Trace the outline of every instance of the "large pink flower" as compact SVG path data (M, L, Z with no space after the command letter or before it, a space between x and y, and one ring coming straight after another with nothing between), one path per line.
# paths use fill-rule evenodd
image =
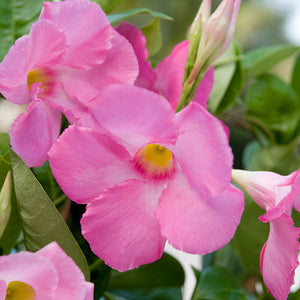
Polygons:
M230 184L231 179L232 155L227 135L221 122L210 114L199 104L193 103L176 115L169 102L154 92L134 86L113 85L104 89L90 104L90 110L99 126L93 129L74 126L69 127L54 144L49 153L49 160L54 176L68 197L78 203L87 204L86 212L81 221L83 234L90 244L93 251L110 266L122 271L155 261L161 257L166 239L176 248L187 252L203 254L213 251L221 247L231 239L239 222L243 209L243 194Z
M135 85L147 88L156 92L164 96L171 104L171 105L175 111L181 95L185 69L185 65L187 60L189 48L189 42L188 40L181 42L174 47L170 55L163 59L153 71L149 61L147 61L148 52L145 46L146 39L139 28L129 23L123 22L117 27L117 31L127 38L132 45L138 60L140 72L135 83ZM205 107L210 93L213 86L214 74L214 69L210 68L199 85L193 101L196 101Z
M65 254L56 242L52 242L35 253L25 251L0 257L0 300L11 299L42 300L55 300L59 299L70 300L92 300L94 287L92 283L86 282L82 273L73 260Z
M97 4L88 0L67 0L60 2L46 2L38 21L32 25L30 33L18 39L0 65L0 91L8 101L18 104L29 104L27 112L17 119L10 132L13 148L25 161L30 166L40 166L46 159L48 150L59 134L62 111L71 123L78 122L89 118L87 106L89 101L104 87L113 83L120 83L133 84L138 73L138 66L135 54L130 44L126 39L113 29L104 13ZM39 146L43 140L43 147Z
M232 174L233 180L242 187L259 206L266 210L265 214L259 218L263 222L270 222L270 227L269 236L261 252L260 266L263 279L270 293L278 300L286 300L290 291L290 287L294 282L294 277L295 269L299 264L297 256L299 249L299 244L298 240L300 233L300 228L295 228L291 214L293 206L299 211L300 175L299 177L300 170L287 176L283 176L270 172L254 172L239 170L234 170Z

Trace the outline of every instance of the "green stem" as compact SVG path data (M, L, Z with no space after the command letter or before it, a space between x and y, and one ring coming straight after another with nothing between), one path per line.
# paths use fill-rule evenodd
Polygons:
M95 260L90 266L89 264L89 270L91 273L97 269L99 269L97 268L101 266L105 263L100 259Z
M53 202L56 207L63 203L68 197L64 194L62 194L62 195L55 199Z

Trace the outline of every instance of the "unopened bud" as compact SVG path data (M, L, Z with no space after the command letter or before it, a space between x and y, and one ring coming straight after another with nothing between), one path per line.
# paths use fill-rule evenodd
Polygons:
M8 172L5 180L0 193L0 238L1 238L6 228L7 224L8 223L11 211L11 205L12 185L11 174Z

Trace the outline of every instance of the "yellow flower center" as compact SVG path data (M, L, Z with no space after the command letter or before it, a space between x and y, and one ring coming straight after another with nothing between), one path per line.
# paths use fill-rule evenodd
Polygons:
M53 75L54 75L52 71L48 69L41 68L37 68L28 72L27 77L27 83L29 91L31 91L31 87L33 83L40 83L42 84L38 87L42 89L42 94L41 92L40 96L50 93L54 84Z
M173 155L172 155L171 151L164 147L160 145L156 144L148 144L139 150L135 156L135 161L138 168L145 174L152 177L157 178L164 178L170 175L174 169Z
M29 285L23 282L19 281L13 281L8 284L7 289L6 296L5 300L34 300L35 298L35 292L33 288Z

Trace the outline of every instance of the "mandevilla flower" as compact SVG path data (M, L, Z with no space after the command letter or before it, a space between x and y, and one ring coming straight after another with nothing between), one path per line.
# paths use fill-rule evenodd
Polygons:
M103 89L100 93L90 104L90 111L99 125L94 129L72 126L68 128L54 144L49 153L50 166L57 181L68 197L78 203L87 204L86 211L81 221L82 231L94 252L110 266L121 271L131 269L154 261L160 258L163 252L166 239L176 248L191 253L205 254L221 247L231 239L240 220L244 205L242 192L231 185L232 154L228 142L228 137L221 122L210 114L199 103L192 103L177 115L168 102L156 93L134 86L112 85Z
M294 282L294 277L295 269L299 264L297 256L299 248L299 244L298 240L300 233L300 228L295 228L291 214L293 206L300 212L299 194L300 190L300 178L299 174L300 170L287 176L283 176L270 172L254 172L239 170L233 170L232 175L233 180L246 191L255 202L261 207L266 210L265 214L259 218L263 222L269 222L270 226L270 230L268 238L261 252L260 267L264 282L272 295L278 300L286 300L290 291L290 287Z
M5 256L0 256L0 300L17 300L21 299L28 300L55 300L59 299L70 300L93 300L93 291L94 287L92 283L86 282L82 273L73 260L65 254L56 242L52 242L35 253L25 251Z
M162 60L153 71L149 61L147 61L148 52L145 46L145 38L139 28L132 24L123 22L115 29L121 34L130 42L133 47L139 63L139 74L135 83L135 85L143 87L152 90L165 97L170 103L174 110L175 110L178 104L182 90L182 86L184 75L184 70L187 59L189 48L189 41L185 41L181 42L174 47L170 55ZM201 104L205 107L210 93L213 86L214 72L213 68L210 68L206 73L203 79L198 86L195 96L193 100Z
M133 50L130 44L126 39L113 29L104 13L96 3L86 0L67 0L60 2L46 2L38 21L32 25L29 35L25 35L16 41L0 65L0 91L8 101L18 104L29 104L26 113L20 115L15 121L10 131L11 143L13 148L30 167L40 165L46 160L48 151L59 134L61 121L61 112L65 113L70 123L79 122L89 117L87 106L87 102L97 94L104 86L114 83L120 83L133 84L138 73L137 61Z

